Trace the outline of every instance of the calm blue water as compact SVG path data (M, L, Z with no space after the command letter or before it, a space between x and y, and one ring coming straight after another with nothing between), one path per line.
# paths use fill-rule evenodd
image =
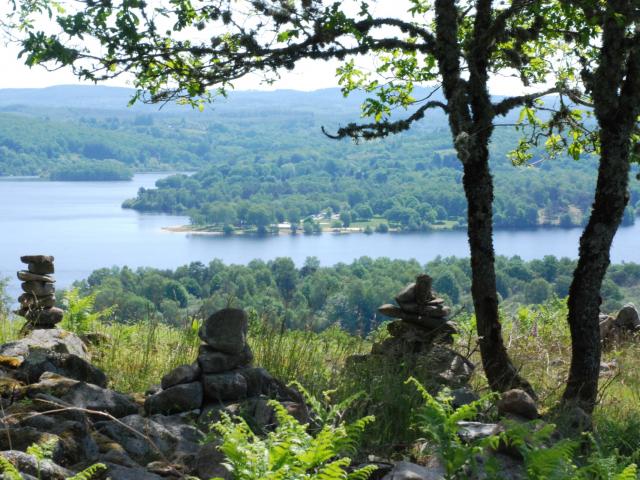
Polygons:
M150 188L166 174L137 174L131 182L48 182L33 180L0 180L0 278L10 277L9 293L14 299L19 293L19 283L14 273L22 267L18 257L27 254L53 254L56 258L56 275L59 287L68 286L72 281L86 277L94 269L116 265L145 266L172 268L194 261L208 262L216 257L227 263L246 263L255 258L267 260L282 256L292 257L297 264L302 264L307 256L317 256L323 265L347 262L362 256L408 259L414 258L423 263L439 256L469 256L466 235L464 231L406 234L340 235L257 237L246 236L222 237L163 232L162 227L188 224L186 217L137 213L120 207L123 200L134 196L140 187ZM495 232L496 252L503 255L519 255L525 259L541 258L545 255L576 257L580 230L540 229L536 230ZM640 222L635 226L620 229L615 240L612 255L614 262L629 261L640 262Z

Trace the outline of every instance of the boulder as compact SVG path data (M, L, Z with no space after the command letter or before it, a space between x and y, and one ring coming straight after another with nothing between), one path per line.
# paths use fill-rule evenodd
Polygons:
M462 421L458 422L458 436L466 443L472 443L483 439L487 437L501 433L504 429L499 425L479 422L467 421Z
M404 461L400 461L395 464L392 470L383 477L382 480L444 480L446 473L443 467L428 468L412 463Z
M245 349L247 336L248 324L248 318L246 312L240 309L227 308L219 311L213 314L204 322L199 331L200 338L208 345L214 349L229 354L239 354Z
M499 414L503 416L509 414L531 420L537 419L540 416L535 402L528 393L520 389L512 389L503 393L497 404Z
M232 400L243 399L247 397L247 390L248 388L247 381L244 376L237 372L228 372L230 373L208 374L203 375L203 379L204 395L206 400L221 402L227 400Z
M133 414L138 412L138 406L131 397L106 388L102 388L96 385L78 381L47 372L41 376L40 382L27 386L26 391L28 396L33 398L39 394L51 395L69 406L107 413L117 418Z
M171 387L147 398L145 402L145 409L148 414L170 414L184 412L201 408L203 400L203 389L201 381L193 381L195 382L179 384Z
M200 368L197 363L190 365L182 365L177 367L162 378L161 383L161 387L165 390L173 386L193 382L199 379L201 372Z
M616 327L623 330L634 331L640 329L640 317L637 309L634 304L630 303L623 306L616 316L615 323Z
M104 463L108 468L109 478L115 480L162 480L164 478L141 467L128 467L112 463Z
M17 370L15 376L27 383L34 383L38 381L45 372L53 373L58 375L76 380L93 384L103 388L107 386L107 377L102 371L84 359L73 354L58 353L43 349L36 348L32 348L29 354L20 365Z
M206 374L213 373L220 373L235 369L235 368L249 365L253 359L252 351L248 345L238 354L231 354L218 351L207 345L201 345L199 349L198 363L202 372Z
M90 355L83 341L78 336L73 333L58 329L51 329L49 330L35 330L31 332L25 337L19 340L0 345L0 355L7 357L15 357L23 361L28 357L32 349L36 349L54 352L64 354L72 354L90 362Z

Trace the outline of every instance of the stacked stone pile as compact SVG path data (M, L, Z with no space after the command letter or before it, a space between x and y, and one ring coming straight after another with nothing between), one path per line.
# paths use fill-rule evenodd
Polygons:
M63 311L55 306L56 299L55 294L55 279L52 274L54 273L54 257L45 255L29 255L21 257L21 261L28 265L27 270L17 271L17 277L23 282L21 286L24 293L18 298L21 308L15 312L28 320L25 329L29 330L54 328L63 319Z
M201 409L205 413L244 400L265 396L282 400L294 400L295 393L275 379L264 368L252 367L253 354L247 342L248 319L245 311L239 309L227 308L214 313L201 326L199 333L201 341L197 361L191 365L182 365L162 377L161 390L147 397L145 407L149 414L171 414Z
M409 368L410 372L398 372L403 375L412 374L428 383L432 378L435 383L458 387L466 384L474 368L473 364L449 347L453 342L453 336L456 332L455 324L449 320L450 308L444 305L444 300L436 296L432 290L432 278L425 274L417 276L416 282L407 285L395 298L397 304L384 304L377 311L386 316L398 319L389 323L387 327L390 336L372 346L371 354L362 356L352 357L352 365L354 369L358 363L368 364L378 361L385 365L395 365L399 368Z

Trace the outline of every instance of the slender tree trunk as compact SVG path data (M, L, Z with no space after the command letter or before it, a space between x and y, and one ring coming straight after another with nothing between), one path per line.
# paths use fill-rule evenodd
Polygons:
M569 291L568 318L572 342L572 358L568 381L563 397L563 404L577 404L588 412L592 411L596 404L601 353L601 344L599 322L600 288L610 262L610 250L614 236L621 222L629 197L627 189L629 173L630 131L623 129L602 129L601 134L601 155L595 199L589 221L580 240L579 259Z
M468 202L468 234L471 258L472 278L472 294L477 324L480 350L484 370L490 386L492 390L501 392L513 388L522 388L536 398L535 394L530 384L520 376L510 359L503 341L501 324L499 318L493 239L492 212L493 195L493 180L489 169L487 145L477 147L481 149L477 154L478 158L470 159L464 164L464 187Z

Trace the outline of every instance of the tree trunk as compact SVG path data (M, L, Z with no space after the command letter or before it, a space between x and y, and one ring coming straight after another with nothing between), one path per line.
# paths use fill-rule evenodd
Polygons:
M492 390L501 392L514 388L522 388L535 398L535 394L530 384L520 376L511 361L504 345L499 317L492 230L493 181L489 168L487 146L476 146L476 153L464 163L464 188L468 203L468 235L470 248L472 275L472 294L477 324L480 350L483 366L487 379Z
M601 155L595 199L589 221L580 240L579 260L575 270L569 292L568 319L572 342L572 357L568 381L563 397L563 404L576 404L588 412L592 412L597 399L597 394L601 353L599 322L600 288L610 262L610 250L614 236L621 221L629 198L627 190L628 185L630 148L629 131L622 128L615 130L604 128L601 131Z

